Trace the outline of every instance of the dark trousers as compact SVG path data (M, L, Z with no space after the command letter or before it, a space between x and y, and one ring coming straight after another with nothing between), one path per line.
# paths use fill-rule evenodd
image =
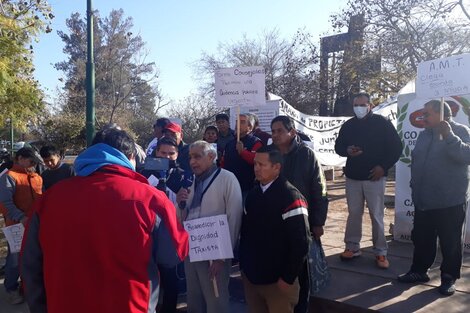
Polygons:
M176 270L176 266L170 268L159 266L159 269L161 281L161 285L163 293L162 302L160 308L156 311L162 313L172 313L176 312L177 301L178 291L178 279Z
M299 299L297 304L294 309L294 313L306 313L308 312L309 304L309 297L310 291L309 278L308 267L307 263L304 263L304 265L300 274L298 278L299 282L300 289L299 294Z
M415 209L414 222L414 226L411 236L414 246L413 263L411 267L411 272L425 273L433 265L437 252L437 239L438 237L443 258L440 269L442 274L447 274L456 279L460 278L460 270L462 262L462 251L464 231L464 227L467 203L456 206L440 209L421 211L423 210Z

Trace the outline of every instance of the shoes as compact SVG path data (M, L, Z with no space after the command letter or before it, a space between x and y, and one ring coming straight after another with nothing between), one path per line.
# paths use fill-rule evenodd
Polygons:
M24 302L24 298L23 297L20 293L19 290L13 290L15 291L11 291L7 292L7 301L12 305L14 305L19 304Z
M441 277L441 284L438 289L441 294L445 296L450 296L454 294L456 290L455 285L455 279L449 275L447 274L443 274Z
M429 276L425 273L420 273L409 271L408 273L400 275L397 279L399 282L406 283L410 283L427 282L430 280Z
M387 256L382 255L378 255L377 257L376 255L376 263L377 267L381 268L382 269L388 269L389 267L389 262L386 257Z
M360 250L354 251L347 249L342 253L340 255L341 260L345 261L347 260L351 260L355 258L360 256L361 255L361 251Z

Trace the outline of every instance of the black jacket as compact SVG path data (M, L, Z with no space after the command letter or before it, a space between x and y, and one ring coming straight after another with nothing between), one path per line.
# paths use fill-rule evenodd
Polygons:
M310 240L307 217L306 202L304 198L297 189L284 178L278 177L264 193L258 184L248 193L242 222L240 238L240 268L252 284L269 284L276 283L280 277L287 283L292 284L300 273L307 255Z
M283 164L281 174L294 186L298 189L307 200L308 204L309 220L310 229L316 226L323 226L327 217L328 203L326 184L322 168L315 156L314 151L307 146L297 135L293 140L289 152L283 156Z
M335 143L335 149L337 154L347 158L345 174L348 178L356 180L369 180L370 170L379 164L384 169L386 177L388 169L392 167L398 160L402 151L402 144L395 128L390 121L380 115L370 113L362 119L355 117L351 118L342 125ZM360 156L350 157L347 152L347 147L352 145L359 146L363 152Z

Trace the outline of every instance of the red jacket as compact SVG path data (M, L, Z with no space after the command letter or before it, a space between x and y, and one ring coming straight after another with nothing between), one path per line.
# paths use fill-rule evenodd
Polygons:
M177 220L174 206L163 193L148 184L144 177L127 168L116 165L107 165L88 176L76 177L60 182L49 189L37 204L25 237L22 264L22 274L25 285L25 293L32 313L38 312L59 313L104 313L147 312L156 305L158 278L156 263L167 264L175 264L185 258L188 252L188 236Z

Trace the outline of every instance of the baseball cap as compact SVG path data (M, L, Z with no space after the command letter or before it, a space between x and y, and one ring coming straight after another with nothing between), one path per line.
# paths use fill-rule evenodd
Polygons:
M170 131L174 133L181 133L182 131L182 130L181 126L176 123L172 122L170 122L165 126L164 131Z

